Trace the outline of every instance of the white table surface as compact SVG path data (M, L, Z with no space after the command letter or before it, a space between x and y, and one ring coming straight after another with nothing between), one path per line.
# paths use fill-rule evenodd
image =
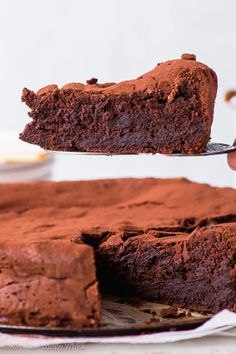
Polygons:
M168 344L131 345L123 344L111 344L107 345L103 344L95 344L81 345L58 346L47 348L28 350L20 350L19 353L44 353L48 352L65 353L104 354L175 354L236 354L236 338L214 337L210 337L201 339L184 341ZM3 349L2 352L7 353L16 353L16 350L7 350Z

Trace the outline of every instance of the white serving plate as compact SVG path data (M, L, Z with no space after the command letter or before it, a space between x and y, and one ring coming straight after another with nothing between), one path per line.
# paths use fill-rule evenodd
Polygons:
M2 131L0 134L0 182L17 182L37 180L46 179L50 179L54 160L52 154L44 152L41 148L25 143L18 138L18 133L9 131Z

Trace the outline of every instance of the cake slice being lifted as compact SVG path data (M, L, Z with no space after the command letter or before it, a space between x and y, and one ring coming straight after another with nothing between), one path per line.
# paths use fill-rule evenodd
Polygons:
M28 114L32 119L20 136L22 140L42 147L49 150L112 153L162 153L166 154L177 153L193 154L203 152L210 138L211 126L213 118L214 101L217 89L217 77L213 70L201 63L196 61L195 55L183 54L180 59L168 61L158 65L151 71L134 80L124 81L116 84L114 83L98 84L96 79L88 80L86 85L79 83L71 83L64 86L60 89L55 85L50 85L41 89L36 93L25 88L23 92L22 99L32 111Z

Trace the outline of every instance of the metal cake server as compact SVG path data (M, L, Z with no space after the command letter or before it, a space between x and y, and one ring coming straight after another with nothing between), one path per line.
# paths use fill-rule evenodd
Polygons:
M227 154L236 151L236 146L234 146L222 143L208 142L207 146L205 151L199 154L186 154L178 153L168 154L164 154L165 156L178 157L184 157L207 156L216 155ZM90 152L68 151L58 151L46 150L47 152L64 154L81 155L92 155L107 156L120 155L118 156L125 155L151 155L151 153L112 153Z

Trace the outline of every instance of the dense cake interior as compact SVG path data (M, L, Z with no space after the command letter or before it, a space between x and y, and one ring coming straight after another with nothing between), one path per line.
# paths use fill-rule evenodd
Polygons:
M215 218L202 220L196 225L192 219L186 219L183 226L162 228L154 228L143 230L130 230L114 233L105 232L97 233L82 233L74 242L85 243L92 246L95 251L98 277L102 293L123 296L135 296L164 303L185 307L200 311L216 312L224 308L236 310L236 303L235 299L236 293L235 285L236 277L235 265L236 243L236 214Z
M104 150L110 152L117 152L117 146L120 152L136 153L141 145L141 152L153 152L160 151L164 153L175 152L194 152L205 146L209 139L210 129L209 123L202 108L197 90L186 84L179 91L174 101L170 103L163 93L153 92L140 92L129 95L125 94L119 96L113 95L108 96L88 93L80 94L69 90L62 95L54 94L46 97L39 102L40 108L36 105L30 116L37 121L37 125L31 125L27 132L22 136L26 141L31 139L34 144L54 150L81 151L99 152ZM169 117L165 124L163 121L163 117ZM43 107L48 107L46 115ZM98 117L102 117L99 124ZM81 115L81 107L83 107L83 111ZM180 121L182 123L180 132Z

